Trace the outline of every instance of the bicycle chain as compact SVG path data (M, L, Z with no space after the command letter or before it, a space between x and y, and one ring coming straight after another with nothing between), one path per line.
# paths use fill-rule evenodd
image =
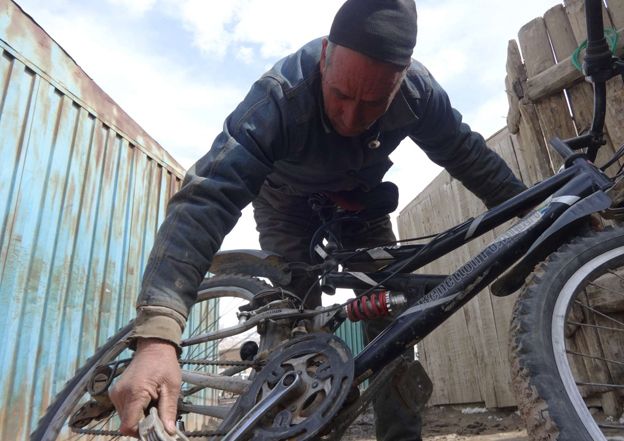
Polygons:
M83 429L72 429L72 433L89 435L104 436L116 436L118 437L123 436L120 431L114 430ZM228 434L224 432L208 431L184 431L184 435L188 437L198 437L215 436L222 437Z
M180 365L203 365L226 366L241 366L254 368L263 365L253 361L226 361L204 360L190 360L182 359L178 361Z

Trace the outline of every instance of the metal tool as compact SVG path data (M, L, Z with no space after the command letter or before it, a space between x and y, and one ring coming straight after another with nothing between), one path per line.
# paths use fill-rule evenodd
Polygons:
M190 441L179 429L176 429L176 434L172 436L165 430L164 425L159 416L156 408L152 407L149 412L149 415L147 416L139 422L139 439L142 441Z

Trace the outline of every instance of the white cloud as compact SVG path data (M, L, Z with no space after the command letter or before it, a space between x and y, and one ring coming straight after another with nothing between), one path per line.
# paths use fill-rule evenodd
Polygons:
M294 2L290 0L251 0L244 11L240 11L240 20L237 24L234 31L234 40L240 43L250 42L261 45L261 55L265 58L282 56L296 49L312 39L328 34L333 17L341 4L341 0L326 0L322 2L305 1Z
M252 47L242 46L237 49L236 56L236 58L246 64L251 64L253 60L254 56L254 52Z
M222 57L226 54L232 41L231 26L238 21L238 12L245 10L248 0L211 1L199 0L163 0L170 14L181 19L186 28L193 34L195 45L207 54Z
M207 54L222 57L231 51L235 53L237 46L259 45L260 51L259 56L266 58L282 57L310 40L328 33L333 16L342 2L338 0L325 1L320 8L318 2L294 2L287 0L232 0L225 2L207 2L203 0L165 0L169 6L169 12L183 20L186 27L193 35L195 44Z
M107 0L111 3L116 6L122 7L126 11L132 14L137 15L141 15L152 9L156 2L156 0Z

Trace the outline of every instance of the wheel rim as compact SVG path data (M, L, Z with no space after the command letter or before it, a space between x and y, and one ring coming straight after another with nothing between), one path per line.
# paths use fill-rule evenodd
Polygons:
M60 435L62 439L119 439L135 439L111 435L107 436L95 436L91 434L79 434L73 433L67 424L69 418L83 403L89 399L89 394L86 389L95 369L95 365L76 384L72 391L67 396L57 411L53 420L46 429L43 440L56 440ZM217 321L220 321L226 313L233 315L238 306L251 300L255 294L251 289L235 286L216 286L198 291L198 304L195 305L194 310L210 303L205 301L216 299L234 299L235 301L229 305L221 305L226 309L219 311ZM123 341L130 334L125 334L121 339L102 355L100 364L105 364L117 359L127 358L128 350ZM113 415L114 419L106 418L88 425L88 429L109 430L119 429L115 411ZM186 430L197 430L198 425L203 425L202 419L208 418L203 415L194 415L196 420L191 422L191 427L188 427L189 417L183 418L187 424ZM199 325L189 320L187 330L192 335L194 331L203 332L212 328L201 327L201 319ZM183 358L201 358L202 354L193 353L194 346L189 346L183 353ZM250 331L238 335L249 337ZM205 372L200 366L196 372ZM205 315L203 310L199 315ZM205 404L200 402L195 404Z
M567 394L577 414L594 441L603 441L607 438L590 412L588 406L579 389L569 361L569 351L570 336L566 336L566 329L570 330L570 323L578 323L569 319L577 295L585 290L588 285L594 282L588 281L595 273L614 264L615 259L623 259L624 247L619 247L596 257L585 264L574 273L565 284L560 292L554 307L552 321L552 339L554 356L559 374Z

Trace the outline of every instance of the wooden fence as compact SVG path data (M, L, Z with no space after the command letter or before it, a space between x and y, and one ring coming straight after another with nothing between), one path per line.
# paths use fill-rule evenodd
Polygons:
M508 126L489 139L487 144L501 156L528 186L551 175L561 164L560 159L549 154L545 141L555 136L565 138L575 136L591 125L593 96L591 85L583 81L582 75L571 64L570 57L575 48L586 38L583 0L571 0L552 8L520 29L517 41L509 41L506 86L510 103ZM509 325L516 294L503 298L493 297L486 289L419 345L419 356L434 383L434 391L430 404L484 403L488 407L503 407L516 405L511 389L508 359ZM428 234L446 229L482 212L485 208L482 203L444 171L400 213L398 221L400 237L405 238ZM598 163L611 155L624 141L624 89L621 77L608 83L608 104L606 121L607 144L597 159ZM426 267L423 271L438 274L451 272L477 253L506 227L502 226L494 232L485 235ZM604 12L605 26L619 29L620 41L616 50L621 55L623 51L624 3L620 0L609 0Z

